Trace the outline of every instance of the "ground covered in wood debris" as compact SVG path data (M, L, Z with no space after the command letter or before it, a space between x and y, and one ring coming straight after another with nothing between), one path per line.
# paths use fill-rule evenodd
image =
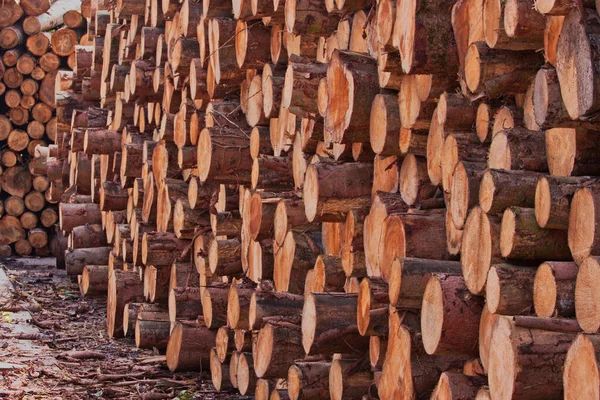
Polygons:
M81 298L77 284L68 279L64 271L55 269L54 259L0 259L0 398L21 399L87 399L110 398L173 399L219 399L242 398L228 393L216 393L210 381L210 372L196 373L171 373L166 367L165 358L156 352L136 349L132 338L110 340L105 333L105 314L106 306L104 298Z

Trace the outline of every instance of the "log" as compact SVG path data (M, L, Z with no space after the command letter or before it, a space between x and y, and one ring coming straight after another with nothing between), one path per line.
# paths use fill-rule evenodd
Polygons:
M171 289L168 298L168 317L172 327L179 320L193 320L197 319L199 315L202 315L202 307L200 289L197 287L178 287Z
M390 309L390 315L388 341L386 355L378 385L378 391L383 398L402 398L407 399L431 393L438 381L440 372L461 368L467 358L463 356L428 356L423 346L422 336L415 330L419 318L408 313L400 314L394 309Z
M203 129L198 140L198 163L199 177L202 182L233 183L250 183L250 174L252 163L252 159L250 155L248 135L240 134L239 130L222 127L220 128L215 127ZM235 171L235 175L231 174Z
M513 315L529 313L533 304L533 285L535 274L535 270L527 267L517 267L507 264L496 264L490 268L486 286L486 294L487 306L490 312L497 314L508 315Z
M302 234L291 231L286 236L283 246L274 248L275 260L273 278L276 291L286 291L295 294L300 294L304 292L304 284L306 273L313 267L320 250L317 242L307 234Z
M210 352L210 363L211 379L214 387L218 391L233 389L233 387L229 378L229 364L225 361L221 362L216 355L214 347Z
M364 207L370 203L371 184L373 177L373 169L371 165L364 163L348 163L337 165L318 163L308 167L304 184L303 194L306 216L309 221L317 220L332 222L342 222L345 218L345 214L351 209Z
M540 228L537 223L534 210L530 208L510 207L504 211L501 228L500 243L500 249L503 257L508 258L526 260L532 260L536 259L541 260L547 259L564 260L571 260L572 256L568 247L568 237L565 231Z
M537 70L544 62L542 55L534 51L526 53L517 53L511 50L489 49L484 42L476 42L469 46L465 59L465 81L470 92L476 94L483 93L487 98L494 99L508 93L524 93L534 77Z
M260 329L255 347L253 351L254 369L257 377L265 379L274 378L283 378L287 377L289 366L293 364L295 360L303 358L305 354L302 344L303 335L300 326L289 322L271 320Z
M599 292L596 277L600 269L600 265L597 257L587 257L583 262L579 264L579 269L576 280L575 293L575 310L578 324L585 333L596 333L600 327L600 319L596 305Z
M600 18L598 14L584 9L571 12L565 17L556 50L556 69L561 91L561 95L570 118L574 120L581 119L599 108L598 96L595 83L597 74L593 70L593 57L599 50L596 43L594 27L600 23ZM572 64L568 58L577 53L577 64ZM579 52L584 48L586 52ZM588 72L582 76L584 70Z
M166 312L145 311L143 307L138 314L135 324L135 335L134 333L136 347L142 349L150 349L155 348L159 350L165 350L169 341L170 325L168 315Z
M599 237L600 229L596 229L596 222L600 213L597 209L598 200L596 195L597 191L591 188L581 188L576 191L571 201L568 229L568 244L574 261L580 264L587 256L598 254Z
M153 265L157 266L164 265L170 265L177 261L183 261L187 258L189 258L189 254L183 255L185 249L192 243L188 240L178 239L174 233L160 232L144 232L142 239L142 263L145 265Z
M143 301L143 284L139 278L139 274L133 271L113 270L109 275L108 285L107 306L107 316L106 320L107 326L107 332L110 338L123 336L123 310L126 304L134 302L139 302Z
M399 174L400 188L400 193L406 204L413 206L418 205L434 197L438 187L430 183L427 171L427 163L425 159L417 157L412 154L407 154L402 162Z
M254 292L254 282L241 282L231 286L228 292L227 309L227 326L232 329L243 330L249 329L249 320L248 316L251 297Z
M15 24L24 14L23 9L19 2L12 0L8 0L10 1L5 2L3 6L3 11L0 17L0 27L4 28L5 27Z
M63 232L70 233L74 227L89 224L101 224L102 221L100 207L96 204L91 203L73 204L61 203L59 206L59 226Z
M287 378L288 388L288 394L291 400L305 399L308 400L315 400L327 397L329 384L328 380L331 363L323 361L316 361L314 362L298 362L289 367Z
M100 224L90 225L85 225L77 226L72 229L70 237L70 241L72 249L101 247L108 246L106 234Z
M485 171L481 169L481 164L477 163L468 163L458 162L454 169L452 180L450 203L448 207L451 217L453 225L456 229L463 229L469 210L473 208L480 201L479 196L481 179Z
M584 177L562 177L540 176L536 185L535 198L535 209L536 221L541 228L554 229L568 229L569 213L569 205L576 190L582 187L594 187L597 183L596 178Z
M600 385L596 371L598 370L598 352L599 344L596 336L590 335L579 334L571 344L566 356L564 364L563 375L564 398L570 400L580 396L593 397L598 393L598 386Z
M106 294L108 286L108 265L86 265L82 270L81 289L82 295L102 295Z
M557 128L546 130L546 150L548 162L548 169L551 175L559 176L578 175L598 175L595 164L591 161L593 156L598 152L594 134L597 132L583 127L578 129L572 128Z
M391 273L388 282L389 286L388 295L390 304L403 309L420 309L423 303L423 299L428 279L433 273L440 273L459 276L461 272L461 267L459 263L455 261L441 261L407 257L405 258L398 258L393 261L391 268Z
M309 0L298 0L285 5L285 25L287 32L298 34L308 34L317 35L331 32L337 27L339 20L339 15L332 13L328 13L324 2Z
M483 212L480 207L476 206L470 212L465 224L461 253L461 264L466 285L473 294L479 294L484 289L489 269L493 263L501 257L500 243L501 225L498 219Z
M391 215L384 221L379 244L377 250L378 259L381 275L385 280L389 278L392 261L397 257L404 257L408 255L416 257L426 257L439 260L451 259L446 247L444 215L436 212L426 212L421 214L408 214ZM365 237L370 234L369 229L364 229L363 233Z
M212 329L216 329L227 325L227 313L228 287L226 284L220 283L222 284L213 284L204 288L202 295L202 313L207 326Z
M557 316L571 318L575 315L575 284L579 267L574 262L567 262L549 261L541 264L538 268L535 275L533 287L533 301L535 312L538 317L548 317Z
M358 398L368 391L372 384L373 377L371 372L362 365L361 360L345 359L337 359L332 361L329 373L329 389L330 399L339 400L346 398Z
M65 255L65 259L67 274L73 276L81 275L85 266L88 265L107 265L110 252L113 248L104 246L106 247L82 248L68 251Z
M367 350L369 341L367 337L360 336L356 323L357 295L353 293L349 294L343 293L321 293L312 293L305 299L302 315L302 344L307 355L317 354L350 353Z
M240 258L241 254L241 242L237 239L223 239L225 240L214 239L211 243L208 252L208 256L209 268L212 274L223 276L230 275L239 277L243 274L243 270Z
M297 318L302 308L304 299L302 295L280 292L276 292L271 289L258 289L252 296L250 300L248 319L250 328L256 330L261 329L270 317L289 317L290 319Z
M483 306L483 299L472 295L468 290L462 277L443 274L433 274L427 283L423 299L421 319L421 329L423 336L423 345L428 354L446 355L477 354L476 344L478 339L478 329L479 319Z
M492 168L510 170L516 170L521 169L540 172L544 172L548 171L548 166L546 154L546 142L544 133L540 131L531 131L521 128L513 128L496 133L493 138L490 146L488 162L488 167Z
M444 372L440 377L439 381L432 394L431 398L435 400L447 398L457 399L464 398L475 398L481 386L487 382L480 376L468 376L462 373L456 372Z
M387 303L389 297L387 284L383 280L375 278L364 278L361 282L359 287L357 304L357 324L359 333L364 336L383 336L387 334L388 328L387 324L389 317Z
M339 51L335 50L327 69L327 108L324 121L327 131L331 133L334 142L352 141L361 142L369 142L368 128L370 123L370 107L377 93L378 83L376 62L369 57L356 53Z
M28 235L28 240L30 245L35 249L40 249L45 247L48 243L48 235L46 231L42 228L35 228L29 230Z
M535 189L537 185L538 175L527 171L508 171L492 169L486 170L481 179L481 184L479 188L479 203L483 211L489 214L498 214L502 212L510 206L527 207L534 207Z
M293 56L290 61L285 74L285 79L281 96L282 96L281 103L284 107L288 108L292 113L301 117L314 118L318 113L317 95L320 81L326 76L326 66L320 63L317 63L309 59Z
M215 332L202 325L198 326L191 326L177 322L171 331L167 347L167 365L170 371L199 371L202 365L207 366L209 362L210 350L215 340Z
M575 337L575 333L569 332L550 332L518 326L510 317L500 317L495 326L490 347L495 350L490 353L489 368L489 387L492 398L512 398L516 399L533 398L557 399L562 397L562 381L561 370L570 344ZM534 382L544 384L535 386L535 390L530 384ZM542 351L544 355L544 362L540 363Z

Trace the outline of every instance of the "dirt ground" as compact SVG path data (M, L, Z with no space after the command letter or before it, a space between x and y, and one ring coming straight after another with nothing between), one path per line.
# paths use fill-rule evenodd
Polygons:
M155 351L137 349L132 338L110 340L105 333L105 317L106 305L104 297L82 298L77 285L68 278L63 270L56 270L53 258L40 259L0 259L0 398L19 399L99 399L118 398L141 399L244 399L235 393L217 393L211 383L209 371L189 373L171 373L166 367L164 356Z

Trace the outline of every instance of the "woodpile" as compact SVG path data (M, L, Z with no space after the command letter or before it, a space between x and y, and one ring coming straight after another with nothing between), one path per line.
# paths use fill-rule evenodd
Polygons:
M457 0L435 2L408 0L291 0L115 1L92 1L87 18L89 46L75 46L73 74L56 74L57 144L38 148L36 163L45 165L50 182L67 177L54 191L60 198L60 230L70 238L65 258L68 273L79 278L83 295L107 295L107 330L110 337L133 336L137 346L164 350L170 371L209 369L216 391L234 391L260 399L417 399L549 399L598 398L600 342L600 172L598 139L600 23L593 1Z
M0 6L0 130L0 256L20 256L60 254L59 261L61 265L66 241L55 228L59 220L58 205L64 190L72 184L68 162L62 161L67 153L62 152L62 133L70 130L73 101L55 94L55 86L60 94L63 89L81 89L70 87L76 83L72 78L75 66L76 48L82 48L91 54L92 48L86 30L86 11L89 7L89 0L83 4L80 0L32 1L6 0ZM80 195L90 196L89 181L83 172L90 162L81 158ZM74 242L72 248L81 248L80 240L86 236L82 230L67 239Z

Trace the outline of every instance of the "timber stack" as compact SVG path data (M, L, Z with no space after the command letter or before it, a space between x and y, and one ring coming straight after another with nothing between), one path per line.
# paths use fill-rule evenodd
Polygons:
M513 0L202 0L92 1L87 27L92 46L75 49L75 73L56 83L60 139L50 159L70 174L59 209L60 230L71 238L65 258L68 273L79 279L82 294L107 296L107 330L110 337L134 336L137 346L163 350L170 370L210 370L216 391L234 391L260 399L362 399L412 399L431 395L435 399L554 399L598 396L600 264L600 143L597 139L600 81L600 19L593 1Z
M60 263L67 239L55 231L59 219L58 204L65 188L69 186L69 165L57 154L63 149L58 131L70 131L71 111L61 113L64 108L62 100L55 97L55 85L78 85L73 79L76 47L85 47L92 51L86 30L86 19L89 15L89 0L83 3L79 0L5 0L0 7L0 257L58 254ZM89 176L78 192L89 197Z

